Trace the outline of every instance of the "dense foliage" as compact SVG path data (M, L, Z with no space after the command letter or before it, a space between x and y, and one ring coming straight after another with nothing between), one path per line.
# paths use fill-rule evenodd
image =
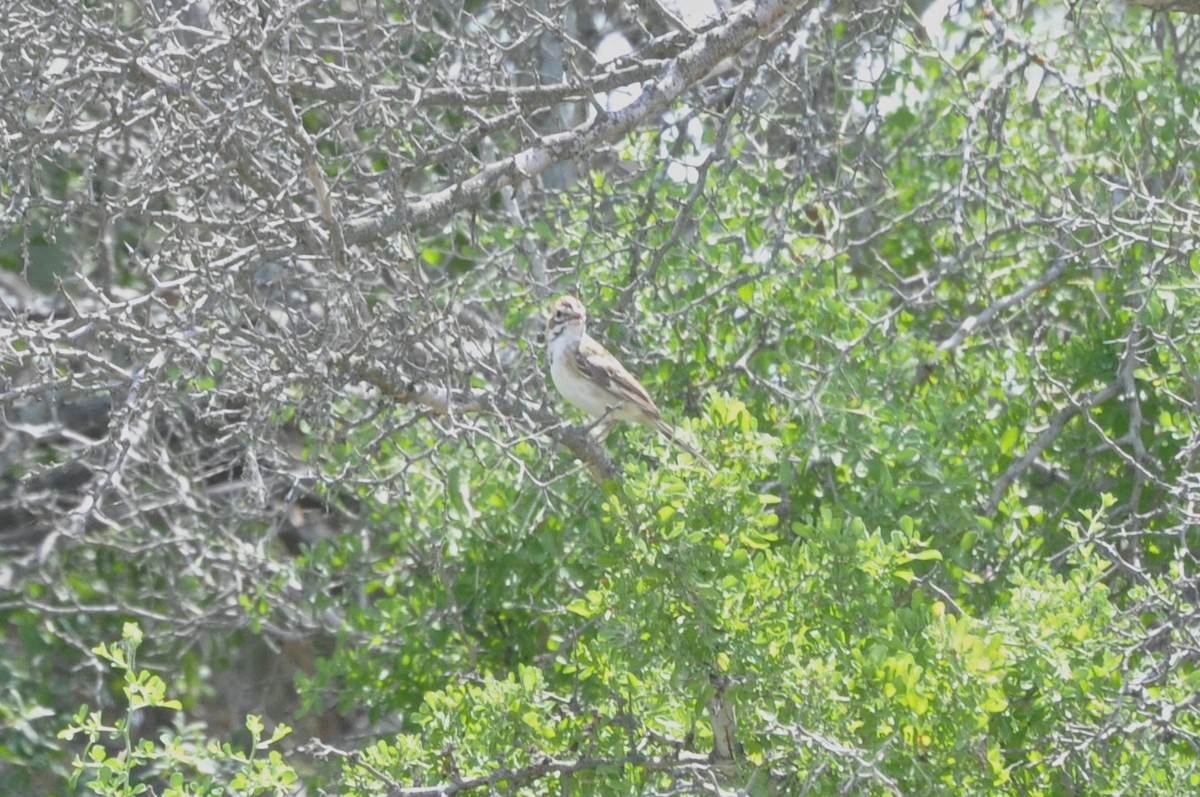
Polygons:
M1193 19L1081 4L956 5L945 18L889 3L856 10L762 1L780 15L665 107L594 147L553 149L554 168L476 188L471 175L620 114L607 92L654 78L701 35L677 20L629 18L619 5L560 3L290 7L233 25L247 10L214 2L204 31L179 14L73 8L72 22L36 29L39 9L6 9L29 40L2 44L16 64L0 92L15 153L0 173L0 193L14 214L0 247L3 284L0 483L0 790L6 793L412 795L1186 794L1200 789L1199 583L1200 238L1200 44ZM592 331L626 362L717 473L640 427L582 444L547 411L583 425L544 379L543 310L558 293L576 293L589 305ZM619 30L633 55L596 67L590 54ZM178 36L178 50L155 52L152 32ZM72 108L63 99L93 82L101 88Z

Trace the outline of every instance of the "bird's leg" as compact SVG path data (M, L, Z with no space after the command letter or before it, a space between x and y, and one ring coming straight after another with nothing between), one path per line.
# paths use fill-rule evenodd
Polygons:
M620 405L608 406L605 412L584 429L590 432L593 432L596 439L601 441L605 439L617 422L617 418L613 417L613 413Z
M612 407L608 407L604 413L604 415L600 415L592 426L595 427L595 433L597 441L602 441L612 431L612 427L617 425L617 419L613 417L613 412L621 405L617 405Z

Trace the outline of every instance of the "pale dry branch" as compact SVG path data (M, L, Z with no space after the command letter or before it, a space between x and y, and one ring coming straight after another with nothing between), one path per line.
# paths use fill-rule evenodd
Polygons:
M384 396L399 403L422 406L439 415L452 415L456 413L478 413L498 415L524 424L531 423L540 431L568 450L589 468L594 477L601 482L619 478L619 470L601 443L584 429L566 423L544 408L516 398L480 390L469 390L456 393L426 386L397 384L393 377L377 368L351 364L346 367L347 373L378 388Z
M545 136L537 143L509 157L483 167L475 174L451 186L403 204L380 217L353 223L346 237L352 242L365 243L411 227L444 221L454 214L478 204L494 192L520 181L533 179L555 164L585 155L600 145L613 140L668 108L685 91L711 71L722 60L738 53L754 39L767 33L788 13L796 10L803 4L794 0L750 0L738 6L723 23L700 36L680 54L668 60L643 88L638 99L621 110L601 112L575 129Z
M937 358L927 362L918 369L916 384L924 382L940 365L940 358L954 353L970 336L984 331L998 315L1021 303L1035 293L1046 288L1060 278L1067 270L1066 260L1060 258L1054 262L1045 274L1027 283L1018 290L995 301L982 311L963 320L953 332L937 345Z
M1041 456L1061 435L1069 422L1077 416L1120 396L1124 388L1124 380L1118 379L1082 398L1071 398L1069 404L1056 412L1048 421L1046 427L1033 443L1009 465L995 482L984 510L985 514L994 515L1008 490L1016 480L1038 460Z

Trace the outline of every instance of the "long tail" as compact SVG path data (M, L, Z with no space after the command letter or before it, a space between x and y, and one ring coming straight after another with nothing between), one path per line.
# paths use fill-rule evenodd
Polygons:
M689 454L698 461L702 463L711 474L715 474L717 470L699 451L682 439L673 427L660 418L655 421L654 428L661 434L677 446Z

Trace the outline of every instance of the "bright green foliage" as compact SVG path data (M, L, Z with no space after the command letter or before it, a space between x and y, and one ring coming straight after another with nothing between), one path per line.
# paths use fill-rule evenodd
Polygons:
M272 747L291 732L287 726L278 726L269 738L263 738L264 727L260 717L251 716L246 719L250 753L244 753L227 744L204 741L199 729L183 727L179 734L165 734L157 741L138 736L139 712L150 708L181 712L181 702L166 697L167 686L160 677L136 667L136 654L143 641L143 633L136 623L125 623L122 641L113 645L99 644L92 652L122 675L125 715L107 725L100 712L81 706L71 723L57 735L68 743L80 735L86 743L73 762L72 786L82 781L89 793L109 797L131 797L138 794L157 793L169 797L192 795L238 795L287 794L297 782L296 773Z
M1200 82L1178 72L1173 51L1195 33L1154 44L1138 11L1119 21L1083 3L1067 33L1045 30L1053 5L1018 4L1038 11L985 21L973 8L947 21L972 35L941 47L898 27L892 41L854 40L855 61L878 57L881 78L837 81L763 52L771 71L730 118L696 104L699 147L670 123L629 133L569 190L546 196L525 224L483 207L480 220L453 219L409 243L439 311L469 296L493 310L516 375L545 371L536 333L545 300L530 251L557 253L552 289L579 292L593 314L590 328L638 374L669 420L717 466L715 475L647 429L623 427L604 441L622 476L602 485L527 419L483 411L443 416L361 391L342 375L326 376L336 400L301 382L259 398L271 423L296 425L318 499L346 511L291 552L274 541L280 522L268 512L182 549L175 564L122 555L164 545L154 518L56 557L61 578L26 581L0 619L25 656L0 662L0 758L27 788L30 769L52 773L66 795L385 794L624 795L1174 795L1200 792L1197 645L1197 394L1200 384L1199 210ZM283 715L310 730L293 738L251 714L242 733L191 719L221 691L217 674L254 641L273 651L300 646ZM149 625L178 605L202 607L204 646L180 632L145 635L111 607L133 603ZM121 678L103 710L79 709L65 678L99 662ZM469 388L551 405L572 423L583 419L533 378L503 383L472 371ZM257 570L215 599L210 574L231 562ZM232 361L182 385L194 396L217 395ZM171 715L170 731L142 739L137 717L151 709ZM136 653L150 647L156 662L181 662L168 682L137 666ZM733 706L733 761L718 760L721 710ZM358 156L321 142L331 179ZM804 103L769 106L803 71ZM301 117L313 135L334 123L321 109ZM438 61L432 47L413 39L422 64Z

